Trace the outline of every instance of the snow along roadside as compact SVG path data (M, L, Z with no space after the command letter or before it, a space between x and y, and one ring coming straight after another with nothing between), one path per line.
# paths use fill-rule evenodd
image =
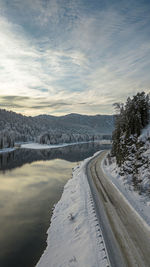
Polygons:
M104 164L105 160L104 158L101 164L101 167L103 171L117 189L119 194L122 194L124 198L124 199L137 214L137 216L138 216L145 227L150 230L150 204L149 197L145 195L139 195L138 192L134 191L134 189L120 176L119 175L116 168L114 168L114 164L108 165L106 165Z
M64 188L64 191L60 200L56 205L51 219L51 223L50 227L47 232L48 234L47 247L36 267L77 267L105 267L110 266L108 257L104 241L102 234L96 215L94 208L91 192L87 179L86 174L86 166L89 161L99 153L98 151L94 156L83 161L80 166L75 167L73 173L73 177L67 183Z

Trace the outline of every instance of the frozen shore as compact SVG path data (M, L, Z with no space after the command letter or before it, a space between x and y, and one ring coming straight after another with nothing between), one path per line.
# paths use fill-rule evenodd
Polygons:
M11 152L17 149L15 148L3 148L5 149L0 149L0 154Z
M39 261L35 267L68 267L66 266L75 267L93 267L104 267L109 266L109 261L103 237L96 215L94 208L91 192L87 179L85 171L86 171L86 165L91 158L88 158L81 163L81 165L76 167L73 171L73 177L68 182L64 188L64 191L60 200L56 205L54 209L53 215L51 219L51 224L48 230L47 248Z
M81 144L96 142L99 142L99 144L111 144L110 140L100 140L96 141L88 141L82 142L66 143L53 145L49 145L36 143L29 143L21 144L21 148L32 149L48 149L59 148L69 146Z

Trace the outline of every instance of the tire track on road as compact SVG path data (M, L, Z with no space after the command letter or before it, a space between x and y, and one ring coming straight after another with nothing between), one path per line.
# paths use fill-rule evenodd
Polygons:
M144 229L136 215L128 204L124 200L121 194L119 194L117 190L111 182L106 176L103 172L101 168L101 162L106 152L102 152L99 156L95 157L88 165L87 169L88 178L92 193L94 201L97 202L99 198L99 205L103 206L104 211L106 216L104 214L100 214L102 207L99 209L97 203L95 205L99 218L99 222L103 225L104 233L105 231L104 238L108 239L105 245L109 247L109 242L112 242L111 238L113 238L114 246L116 245L117 254L119 258L118 257L118 261L122 261L121 265L114 263L117 259L117 257L113 258L112 266L116 266L123 267L121 266L136 267L134 266L143 267L150 267L150 232L146 229ZM111 248L108 248L109 253L114 254L110 252L113 248L111 243ZM107 217L102 223L103 217ZM111 234L106 234L107 230ZM110 261L113 255L108 255L110 256ZM113 235L112 237L111 231L112 229ZM105 223L107 226L105 228ZM111 229L110 231L109 226Z

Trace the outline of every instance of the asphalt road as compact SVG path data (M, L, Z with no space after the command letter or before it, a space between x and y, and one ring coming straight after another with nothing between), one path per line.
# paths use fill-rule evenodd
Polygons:
M142 220L137 214L130 206L125 200L121 193L116 189L109 179L103 172L101 168L101 162L106 154L105 150L89 162L87 166L87 175L93 198L97 215L103 234L111 265L111 267L150 267L150 229L144 225Z

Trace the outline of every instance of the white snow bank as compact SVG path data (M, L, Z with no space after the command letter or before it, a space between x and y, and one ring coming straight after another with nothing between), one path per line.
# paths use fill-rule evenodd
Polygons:
M139 138L141 141L146 142L148 138L149 136L150 138L150 124L148 124L146 128L143 129L142 133Z
M80 142L70 143L66 143L54 145L50 145L35 143L31 143L21 144L21 148L32 149L45 149L60 148L62 147L75 145L80 144L90 143L94 141L84 141L86 142ZM110 140L99 140L101 141L96 141L94 142L98 142L100 144L110 144Z
M145 226L150 227L150 204L149 197L143 194L140 195L139 193L135 191L132 185L128 184L128 182L125 176L120 176L119 173L119 169L114 161L110 166L107 161L104 159L101 166L105 174L109 177L112 182L119 190L123 195L128 202L135 210L143 220L143 224L145 224ZM107 165L103 164L107 162Z
M100 227L97 220L90 189L85 172L86 166L90 158L83 161L81 165L76 167L73 172L73 178L69 180L64 189L61 199L55 207L51 221L51 225L48 231L47 247L45 251L40 260L36 266L39 267L85 267L103 267L110 266L105 245Z
M34 149L46 149L59 148L72 145L83 144L88 142L81 142L79 143L67 143L54 145L50 145L35 143L31 143L21 144L21 148Z
M3 148L5 149L0 149L0 154L5 153L11 152L17 149L15 148Z

